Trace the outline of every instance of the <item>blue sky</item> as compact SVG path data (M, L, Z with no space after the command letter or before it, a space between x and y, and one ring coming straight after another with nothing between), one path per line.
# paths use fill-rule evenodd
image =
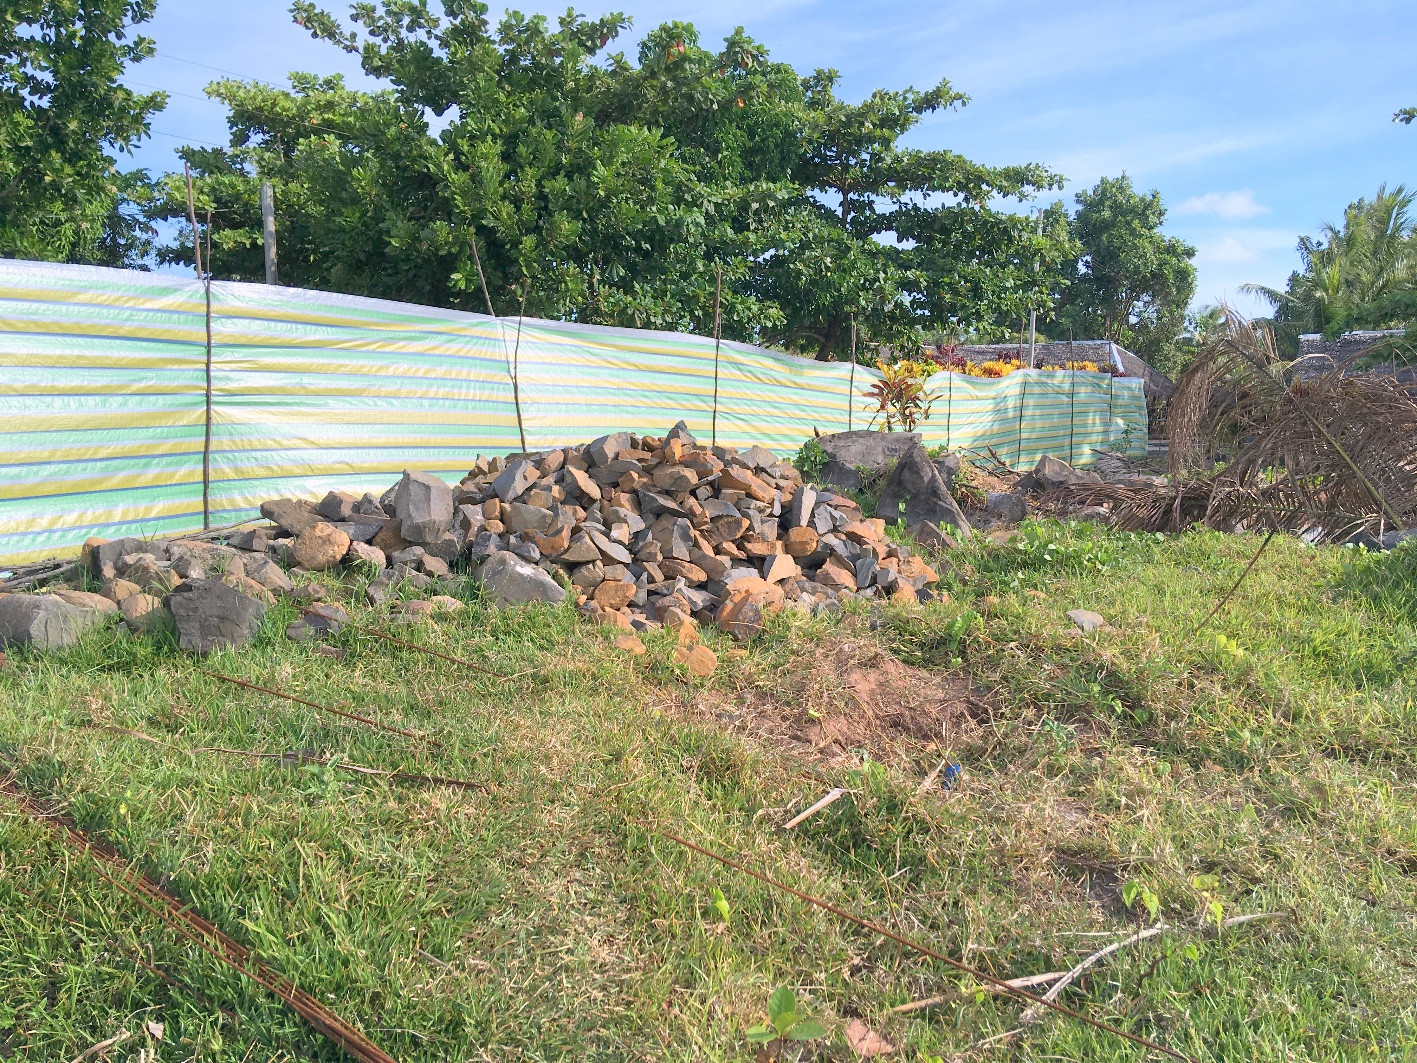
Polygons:
M1392 111L1417 104L1417 69L1405 58L1417 53L1417 6L1412 0L1111 2L848 2L844 0L626 0L578 9L592 15L619 9L634 17L636 34L669 19L693 22L709 47L740 24L773 54L803 71L827 65L843 73L842 94L855 99L877 87L930 86L944 76L973 99L963 110L933 116L911 135L917 147L954 149L985 163L1043 162L1068 177L1064 198L1104 177L1127 171L1140 187L1159 189L1170 212L1166 229L1197 247L1197 304L1227 298L1246 313L1261 309L1235 289L1247 281L1280 286L1297 263L1296 237L1340 216L1345 203L1386 183L1417 184L1417 127L1393 124ZM226 143L225 109L199 97L216 68L280 83L288 71L343 72L356 84L364 81L354 58L310 38L289 20L287 0L159 0L157 18L145 28L161 54L131 70L129 82L179 92L153 123L158 134L139 151L137 162L157 172L176 167L173 149L188 140ZM558 14L566 5L525 4L520 9Z

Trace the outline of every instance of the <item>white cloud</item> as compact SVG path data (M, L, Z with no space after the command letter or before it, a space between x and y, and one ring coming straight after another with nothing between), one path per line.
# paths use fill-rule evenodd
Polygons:
M1260 256L1256 250L1234 236L1226 236L1198 248L1196 260L1199 265L1238 265L1257 261Z
M1191 197L1174 209L1177 214L1212 214L1225 219L1246 219L1270 212L1270 208L1257 202L1250 188L1227 192L1214 192Z

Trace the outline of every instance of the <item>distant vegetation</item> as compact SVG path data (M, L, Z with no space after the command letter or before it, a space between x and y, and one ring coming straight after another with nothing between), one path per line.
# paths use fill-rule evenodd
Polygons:
M913 352L921 339L1022 340L1031 310L1041 337L1114 340L1176 375L1219 325L1218 307L1186 315L1195 290L1194 248L1161 232L1166 212L1158 192L1137 190L1124 173L1030 217L1023 207L1064 180L1040 164L987 167L948 150L922 151L902 143L923 119L969 102L946 80L929 89L876 90L857 104L838 97L836 71L797 72L739 29L712 50L689 24L669 21L645 35L634 58L608 50L631 23L625 16L543 18L511 14L492 27L481 4L445 3L442 17L416 1L354 6L348 21L301 1L291 11L304 31L358 56L381 90L351 90L338 75L292 73L289 88L237 80L214 81L206 91L229 108L230 146L180 148L193 171L199 224L211 213L212 275L226 279L263 279L260 180L274 184L282 283L459 308L698 332L711 331L720 269L724 335L827 358L861 357ZM140 94L118 83L126 68L154 54L154 43L134 31L153 16L156 0L90 0L77 20L69 0L30 0L0 30L0 255L142 268L193 260L184 176L120 170L117 157L147 137L165 93ZM1274 305L1273 327L1291 350L1298 332L1407 326L1414 318L1411 197L1402 187L1350 205L1343 222L1299 243L1303 263L1284 291L1253 288Z

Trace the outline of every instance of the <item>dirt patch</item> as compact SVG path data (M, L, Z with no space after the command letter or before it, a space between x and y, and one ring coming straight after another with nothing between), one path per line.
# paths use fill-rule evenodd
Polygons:
M863 749L879 761L900 761L927 749L956 751L980 739L994 710L983 693L961 677L940 675L901 662L870 639L841 637L824 640L769 676L754 678L730 693L702 691L690 702L689 710L707 714L780 747L825 762L855 759Z

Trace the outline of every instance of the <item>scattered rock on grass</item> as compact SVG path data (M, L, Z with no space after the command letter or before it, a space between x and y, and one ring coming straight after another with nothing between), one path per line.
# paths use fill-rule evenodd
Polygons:
M245 645L257 631L266 607L262 602L232 589L218 580L187 580L165 598L165 604L175 620L181 649L206 655L219 648Z
M45 651L58 650L74 644L86 630L100 620L102 614L96 610L76 607L55 596L13 593L0 596L0 645L29 646Z
M1091 611L1082 609L1074 609L1066 613L1067 618L1085 633L1109 626L1107 622L1101 615Z

